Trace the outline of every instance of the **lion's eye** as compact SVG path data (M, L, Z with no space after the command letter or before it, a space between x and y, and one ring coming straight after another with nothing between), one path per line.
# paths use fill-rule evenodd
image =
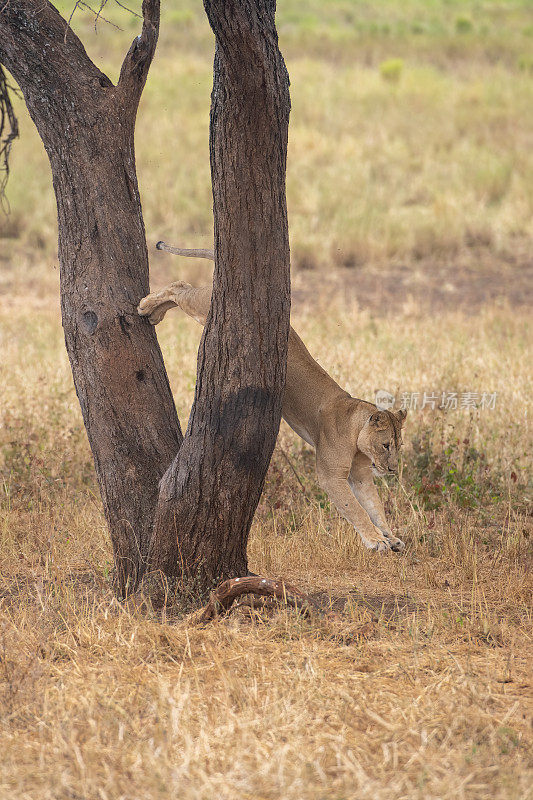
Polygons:
M383 444L384 449L388 451L390 450L390 443L387 443Z

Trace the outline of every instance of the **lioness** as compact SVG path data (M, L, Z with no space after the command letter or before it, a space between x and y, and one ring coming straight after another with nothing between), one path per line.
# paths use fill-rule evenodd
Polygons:
M319 483L338 510L358 531L366 547L375 551L402 550L405 544L392 534L385 517L384 509L373 481L372 469L377 474L397 473L399 449L402 445L401 430L407 411L378 411L374 404L352 397L338 385L312 357L299 337L291 326L289 336L286 381L282 409L283 417L292 429L316 450L316 464ZM149 317L151 324L158 324L170 308L178 306L201 324L205 324L211 301L211 286L196 288L182 281L176 281L161 291L151 293L139 303L138 314ZM213 250L187 250L170 247L159 241L157 248L180 255L214 259Z

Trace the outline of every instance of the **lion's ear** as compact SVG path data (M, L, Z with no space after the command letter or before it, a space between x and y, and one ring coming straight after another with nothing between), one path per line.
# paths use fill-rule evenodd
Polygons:
M368 421L368 424L374 427L378 430L383 430L387 428L390 424L388 412L378 410L373 412Z
M407 414L407 410L403 409L400 409L396 412L394 412L396 417L402 426L406 418Z

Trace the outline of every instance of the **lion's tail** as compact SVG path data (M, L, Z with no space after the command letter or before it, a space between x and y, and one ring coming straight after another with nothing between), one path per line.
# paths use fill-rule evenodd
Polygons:
M165 251L173 254L187 257L202 258L212 260L214 260L214 251L209 249L185 249L171 246L160 240L156 245L156 249Z

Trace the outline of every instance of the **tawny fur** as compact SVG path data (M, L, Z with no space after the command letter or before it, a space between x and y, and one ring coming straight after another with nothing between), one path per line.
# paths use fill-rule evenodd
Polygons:
M397 473L401 431L406 411L378 411L374 404L352 397L338 385L312 357L300 338L291 327L289 336L286 383L282 409L283 417L293 430L315 449L318 481L337 509L355 528L368 548L378 551L401 551L405 544L393 535L387 523L383 507L373 480L373 470L380 474ZM158 292L151 293L139 303L138 313L149 318L152 324L158 324L170 308L177 306L199 322L205 324L211 301L211 286L196 288L182 281L176 281ZM182 250L159 243L158 248L182 255L214 259L213 251Z

